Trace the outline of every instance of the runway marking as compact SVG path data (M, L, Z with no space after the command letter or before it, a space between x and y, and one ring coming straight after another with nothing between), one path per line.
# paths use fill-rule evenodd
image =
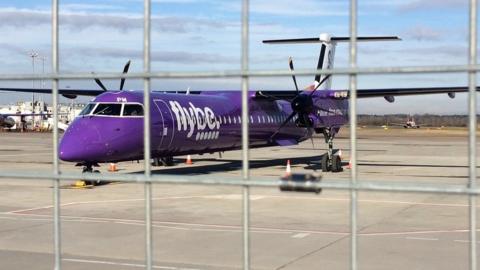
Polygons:
M292 238L304 238L309 235L311 234L307 233L298 233L294 235L293 234Z
M243 199L243 195L239 194L228 194L226 195L210 195L202 196L204 198L223 199L232 200L241 200ZM268 197L270 196L256 195L250 195L250 200L258 200L263 199Z
M466 243L470 243L470 241L468 240L454 240L454 242ZM477 241L477 243L480 243L480 241Z
M379 203L394 204L417 205L428 206L451 207L469 207L469 204L452 204L430 203L399 201L377 200L357 200L361 203ZM229 200L242 198L242 196L238 194L231 194L227 195L207 195L185 196L157 197L151 200L163 200L186 199L225 199ZM258 200L272 198L291 199L314 200L336 201L349 202L349 198L324 198L305 197L295 196L259 195L252 195L250 200ZM107 200L73 202L61 204L61 207L63 207L75 205L90 204L111 203L128 202L145 201L141 198L136 199ZM45 206L30 208L15 210L3 213L19 213L26 212L49 209L53 208L53 204ZM480 208L480 205L475 207Z
M0 219L16 220L18 219L14 217L0 217Z
M60 205L62 207L74 205L91 204L109 203L128 202L144 201L144 199L140 198L136 199L132 199L110 200L106 200L86 201L76 202L64 203ZM45 206L30 208L22 209L6 212L3 213L19 213L40 210L49 209L55 207L52 205L49 205ZM152 198L152 202L154 200L187 199L203 198L206 196L173 196L169 197L160 197Z
M436 238L432 238L416 237L405 237L405 239L414 240L418 240L433 241L437 241L440 239Z
M236 225L209 224L193 223L171 222L165 221L154 221L152 226L162 228L181 230L199 231L226 232L242 232L242 226ZM260 227L251 226L251 232L258 233L283 234L304 233L319 235L329 235L342 236L349 235L349 232L321 231L309 230ZM102 218L79 216L61 216L63 222L100 222L107 223L109 222L127 225L144 226L144 220L117 219L113 218ZM424 234L447 233L466 233L470 231L467 229L453 229L449 230L436 230L414 231L392 232L359 233L358 235L367 237L376 236L414 235ZM52 217L48 215L36 214L16 214L14 213L10 215L15 215L19 217L31 216L44 217ZM192 226L197 226L197 228L192 228ZM480 232L480 228L476 231Z
M416 205L433 206L438 206L459 207L469 207L469 205L467 204L452 204L432 203L412 202L404 201L400 201L378 200L371 200L366 199L362 200L358 200L358 202L371 203L375 203L396 204ZM292 198L296 199L313 200L337 201L350 201L350 199L348 198L325 198L327 197L319 198L311 197L289 196L283 196L271 195L269 196L265 196L263 197L280 198ZM477 208L480 208L480 205L478 205Z
M470 241L468 240L454 240L454 242L466 243L470 243Z
M82 263L97 264L107 265L118 266L122 266L140 268L145 268L146 266L145 264L125 263L116 262L110 261L90 260L81 259L65 258L64 257L63 261L74 262ZM178 270L199 270L201 269L195 268L175 267L153 265L152 268L157 269Z
M7 157L11 156L15 157L20 156L25 156L42 155L51 155L51 151L50 153L26 153L10 154L0 154L0 157ZM35 161L31 161L33 162L24 162L27 163L35 163ZM7 160L6 162L8 162Z

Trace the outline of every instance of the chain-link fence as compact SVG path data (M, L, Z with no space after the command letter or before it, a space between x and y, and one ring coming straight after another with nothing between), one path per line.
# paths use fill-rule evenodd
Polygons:
M52 73L41 75L26 75L22 74L0 75L0 80L20 80L45 79L52 80L52 97L54 123L53 136L53 168L51 174L0 171L0 178L15 179L53 180L54 220L54 243L55 269L61 269L62 247L60 196L60 181L78 179L135 182L142 183L145 187L145 260L147 269L152 269L153 253L152 222L152 183L159 183L243 186L243 269L250 269L250 215L249 192L251 187L278 187L283 184L280 180L276 181L250 177L249 173L248 124L248 84L250 77L284 76L291 75L290 71L267 70L253 71L249 70L249 0L242 0L242 20L241 43L242 47L241 70L235 71L201 72L151 72L150 67L151 0L144 0L144 40L143 47L144 67L143 72L126 74L116 73L98 73L94 75L89 73L59 74L59 0L52 0ZM469 236L470 250L469 259L470 269L477 269L476 246L476 198L480 193L476 183L476 75L479 68L476 63L477 53L477 0L470 0L469 15L469 64L459 66L441 66L362 68L357 68L357 0L350 0L350 68L327 70L304 70L294 71L296 75L331 74L350 75L350 112L351 182L331 182L327 179L321 182L310 184L316 188L348 190L350 194L350 269L357 269L358 240L357 231L358 208L357 193L361 191L406 192L464 195L469 197ZM371 182L367 180L359 181L357 173L357 137L356 133L357 121L357 76L363 74L392 74L453 73L469 73L469 95L468 99L469 117L469 181L467 186L453 185L420 185ZM230 77L241 78L242 104L242 153L243 164L242 177L229 177L168 175L156 176L151 174L150 155L150 79L183 78L221 78ZM59 168L58 145L58 112L58 81L65 79L91 79L95 78L106 79L129 78L144 79L144 175L98 175L62 173ZM303 186L303 183L289 183L293 186Z

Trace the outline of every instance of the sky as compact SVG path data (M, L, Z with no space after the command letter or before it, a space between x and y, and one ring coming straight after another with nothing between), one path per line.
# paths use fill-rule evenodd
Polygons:
M468 60L468 0L358 0L358 35L398 35L403 41L387 42L359 43L358 67L369 67L439 65L450 64L466 64ZM236 70L240 69L241 1L225 0L152 0L152 71L203 71ZM60 0L60 72L120 72L127 61L132 60L130 71L142 72L143 0ZM316 67L320 46L316 44L296 45L264 45L261 41L265 39L317 37L322 33L329 33L335 36L347 36L349 32L349 0L250 0L250 69L288 69L288 57L292 55L296 69L312 69ZM0 8L0 74L32 73L32 59L28 53L33 50L39 54L35 62L35 73L50 72L51 50L51 0L1 0ZM359 100L358 106L359 112L373 114L406 113L467 114L467 94L460 94L453 100L446 95L398 97L393 105L380 98ZM358 76L359 89L446 86L467 86L467 74L429 74L425 75L390 75ZM152 88L156 90L213 90L240 90L240 79L210 79L152 80ZM285 77L255 78L250 79L250 88L257 90L293 90L294 86L290 76ZM59 86L82 89L99 89L93 80L61 81ZM337 45L335 67L348 67L348 43ZM30 100L32 95L0 93L0 104L7 104L22 100ZM3 82L2 87L43 87L41 81ZM348 86L348 76L334 76L332 88L345 90ZM142 89L142 82L138 80L127 80L125 88L130 89ZM300 87L313 83L313 76L297 77ZM111 89L118 89L119 80L105 80L104 84ZM51 97L47 95L40 98L48 101Z

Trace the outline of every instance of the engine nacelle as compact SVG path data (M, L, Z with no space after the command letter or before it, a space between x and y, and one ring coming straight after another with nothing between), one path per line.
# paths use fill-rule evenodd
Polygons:
M1 127L10 128L14 127L16 123L14 118L8 117L4 117L0 116L0 125Z
M449 92L448 95L451 99L454 99L455 97L455 93L453 92Z
M395 101L395 97L393 96L384 96L384 99L390 103L393 103Z

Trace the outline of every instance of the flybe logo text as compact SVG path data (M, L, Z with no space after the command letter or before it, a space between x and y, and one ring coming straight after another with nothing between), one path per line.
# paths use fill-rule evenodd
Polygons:
M177 122L177 127L178 131L188 131L187 137L190 138L193 134L195 130L202 131L206 129L215 130L219 130L220 126L220 122L216 120L213 110L208 107L200 108L195 107L190 101L189 103L189 107L184 107L180 105L178 101L168 101L174 114Z

